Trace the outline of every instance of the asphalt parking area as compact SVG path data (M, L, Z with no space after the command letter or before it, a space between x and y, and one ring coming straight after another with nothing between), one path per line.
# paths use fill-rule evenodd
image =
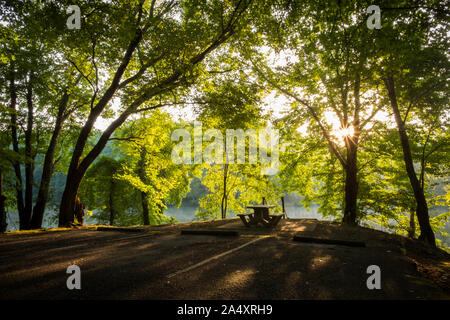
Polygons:
M0 238L0 299L418 299L445 298L443 291L419 275L414 264L404 256L382 246L354 247L331 244L304 243L292 241L292 235L303 230L315 231L311 224L288 223L276 230L255 229L251 230L240 228L240 236L181 234L179 229L162 229L140 232L78 230L18 236L8 236ZM79 266L81 271L81 290L68 290L65 282L69 276L66 272L67 267L74 264ZM368 276L366 270L369 265L378 265L381 270L381 290L368 290L366 283Z

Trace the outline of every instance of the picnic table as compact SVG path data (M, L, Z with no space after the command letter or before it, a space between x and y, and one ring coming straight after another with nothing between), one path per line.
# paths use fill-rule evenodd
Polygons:
M238 215L246 227L249 227L253 225L261 224L267 227L273 227L277 225L284 213L270 214L269 209L277 206L273 205L261 204L262 205L250 205L245 208L249 209L253 209L253 212L242 214L238 214Z

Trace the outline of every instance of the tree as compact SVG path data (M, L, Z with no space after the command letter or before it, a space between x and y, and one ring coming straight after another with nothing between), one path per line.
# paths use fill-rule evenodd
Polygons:
M129 214L137 198L137 192L125 181L118 179L118 177L122 172L123 160L118 160L105 156L101 156L89 169L86 174L80 187L80 199L86 203L86 207L89 211L97 211L91 216L101 222L107 222L112 225L128 220L123 216Z
M4 58L1 64L1 70L8 82L9 91L4 94L9 96L10 113L11 117L9 121L13 148L17 155L22 156L13 161L16 178L16 196L21 228L24 229L41 227L48 196L50 182L55 163L54 156L58 148L58 141L65 121L75 113L83 104L83 89L81 85L78 91L74 90L73 85L79 83L81 76L76 77L73 66L69 66L56 55L60 46L59 37L61 29L51 28L42 23L42 19L48 21L51 25L57 22L54 12L58 5L51 3L43 6L33 2L13 2L11 3L2 3L2 20L6 23L1 27L5 39L2 43L1 49ZM43 168L37 197L33 208L34 168L36 164L36 158L41 159L40 154L45 154L43 161ZM79 104L71 104L72 95L76 97ZM24 186L21 166L25 167Z
M261 108L261 89L256 83L252 83L247 80L248 74L243 70L243 66L235 63L235 71L229 71L226 78L216 77L202 86L202 95L199 99L196 111L204 127L203 136L211 129L218 132L223 139L216 141L219 137L214 136L213 144L222 144L214 150L220 154L213 154L214 163L205 162L203 182L211 193L200 200L200 216L211 211L215 212L215 204L219 203L221 218L226 218L228 209L233 209L235 213L241 210L237 208L234 200L238 195L244 199L244 181L251 176L256 177L258 174L251 174L252 171L256 173L260 168L256 163L250 165L250 150L256 151L258 137L255 129L261 128L262 121ZM235 164L240 137L227 136L231 130L242 130L244 134L250 132L249 136L244 139L245 165ZM233 155L232 160L228 155L231 151ZM218 202L212 199L219 196ZM221 181L221 185L218 185L217 181ZM203 151L205 155L206 144ZM231 146L232 150L226 150ZM227 205L231 200L231 206Z
M187 1L180 3L173 1L159 3L155 1L139 1L135 6L134 2L125 1L120 3L111 3L93 8L87 3L80 3L80 7L83 12L93 12L76 35L68 35L66 44L70 47L67 51L67 58L92 86L91 109L77 139L68 171L66 185L60 207L59 225L63 226L70 225L73 220L73 213L74 200L80 183L86 171L103 149L114 131L132 114L143 110L150 110L163 106L176 91L179 96L185 87L201 76L204 71L201 62L240 29L245 21L244 17L252 1L236 1L225 5L221 2L212 2L207 4ZM119 97L123 107L116 118L103 133L98 142L83 158L87 139L98 117L103 114L114 97ZM102 83L98 75L98 70L105 70L108 80ZM89 57L89 64L75 57ZM88 76L84 70L92 71Z
M11 164L8 159L14 159L15 153L7 148L10 137L3 131L0 134L0 232L2 233L6 231L7 227L7 202L8 198L6 190L6 178L10 178L11 172Z
M328 146L331 153L341 164L345 182L342 187L344 192L343 207L343 224L355 225L362 215L358 208L358 151L361 141L361 136L365 134L368 125L380 109L381 105L376 104L377 93L372 91L369 84L373 71L369 63L370 42L367 36L365 15L358 11L359 5L335 2L326 5L309 3L301 8L293 3L277 7L273 14L273 19L277 21L284 30L270 28L266 33L267 43L273 50L273 54L283 52L295 55L296 59L278 67L272 67L261 58L252 60L254 67L270 86L283 94L293 102L291 117L300 117L304 120L315 122L315 129L321 133L321 138ZM277 14L279 9L287 15L286 21L278 21ZM304 116L305 111L310 117Z
M421 231L420 239L421 239L435 246L435 238L430 223L428 207L423 186L416 174L407 128L408 116L412 108L423 109L427 107L440 108L439 104L449 102L441 98L437 99L448 92L448 77L449 71L446 50L442 45L448 38L445 28L446 23L441 15L448 14L440 4L429 1L422 1L415 18L410 22L410 8L401 8L394 13L389 11L385 16L386 21L383 27L383 32L376 37L376 52L381 57L380 70L380 76L385 86L397 127L402 149L406 171L413 190L416 203L416 212Z
M116 179L127 183L137 191L140 199L142 221L144 225L157 224L164 222L174 221L163 214L169 204L179 207L184 196L188 193L191 180L193 176L192 171L196 168L183 164L177 164L172 161L171 152L175 144L171 140L171 134L177 127L168 114L155 110L149 115L145 114L141 117L129 123L119 130L116 139L121 151L124 155L122 168L120 172L116 174Z
M279 192L274 179L261 173L263 167L267 165L262 163L257 153L267 151L259 139L259 131L265 128L267 116L262 115L262 100L264 88L257 82L254 73L235 58L232 69L227 72L226 76L217 76L203 83L201 89L201 95L197 100L196 112L202 124L201 133L204 141L202 146L203 160L201 179L203 185L210 191L200 201L196 215L201 218L226 218L229 211L235 214L245 212L245 206L251 202L260 202L263 197L274 203L279 200Z

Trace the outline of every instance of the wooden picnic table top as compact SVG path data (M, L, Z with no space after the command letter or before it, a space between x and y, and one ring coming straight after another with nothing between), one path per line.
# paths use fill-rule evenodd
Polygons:
M277 206L275 205L249 205L245 207L249 208L273 208Z

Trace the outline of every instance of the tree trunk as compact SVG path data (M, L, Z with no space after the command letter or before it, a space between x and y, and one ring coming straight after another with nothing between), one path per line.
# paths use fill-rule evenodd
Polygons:
M227 208L227 184L228 168L228 164L224 164L224 169L223 188L223 193L221 205L221 215L222 219L225 219L226 218Z
M84 222L85 210L85 205L77 195L76 197L74 209L74 215L77 220L77 223L82 226Z
M115 184L114 179L111 179L110 185L109 200L109 209L110 213L109 222L111 226L114 224L114 220L115 214L113 200L114 192L115 188Z
M131 107L127 108L105 131L98 142L81 162L81 157L88 137L96 120L117 91L133 81L134 76L120 83L122 77L130 61L134 51L142 40L143 34L141 29L137 29L134 37L130 42L126 51L110 85L94 108L92 108L87 120L80 133L76 144L68 170L66 183L61 202L59 217L59 226L65 226L70 225L73 221L73 210L75 198L81 181L87 169L104 148L109 138L116 128L118 128L136 108L154 96L172 89L178 86L177 80L179 80L183 73L179 70L161 82L151 90L147 90L133 102ZM192 66L196 65L203 61L208 55L228 39L234 33L234 29L237 19L231 21L225 29L223 29L218 38L209 46L190 60ZM245 2L242 9L240 2L236 8L236 12L245 11L251 2Z
M415 214L414 209L411 209L410 212L410 227L408 232L408 236L413 239L415 238Z
M397 126L401 144L402 145L403 155L407 173L413 190L417 206L416 208L416 212L421 232L419 239L424 241L434 246L436 246L434 234L430 224L427 204L423 189L420 184L415 171L407 133L405 127L405 125L401 117L396 98L394 79L392 75L390 75L384 80L386 86Z
M59 104L58 113L50 142L45 155L39 190L36 200L31 221L31 228L37 229L42 227L43 217L45 212L46 204L48 200L49 188L51 179L54 169L54 157L57 144L64 120L64 115L70 96L66 90Z
M60 206L59 221L59 227L71 227L74 221L75 204L79 186L81 182L81 176L74 170L69 174L67 176L66 183L61 202Z
M358 72L354 86L354 101L355 107L353 123L352 122L353 130L353 134L344 138L347 151L347 159L345 169L345 201L343 223L347 225L357 225L357 210L358 188L358 183L357 176L358 172L357 161L357 153L359 140L360 120L360 77Z
M59 218L59 226L70 226L73 222L73 215L76 195L83 176L85 172L80 167L80 161L90 133L94 125L96 120L103 110L98 104L94 109L92 109L85 124L82 129L78 137L76 145L73 152L67 175L66 183L61 202Z
M33 97L32 82L33 76L30 72L29 80L27 86L26 100L27 106L27 125L25 133L25 197L24 214L23 214L25 221L24 223L25 229L30 229L30 225L32 213L33 199L34 170L34 157L32 151L32 140L33 126L34 116L33 103L32 99Z
M16 108L17 100L17 93L15 85L15 74L14 67L15 66L11 65L10 78L10 88L9 86L10 95L11 129L11 133L13 150L18 158L20 156L18 139L17 132L17 112ZM24 213L23 189L20 161L16 159L13 162L13 166L16 177L15 187L16 193L17 208L19 216L19 227L22 231L22 229L26 228Z
M145 192L141 192L141 200L142 206L143 212L142 210L143 218L143 224L146 225L150 225L149 216L148 204L147 195Z
M2 233L6 231L7 230L6 213L5 202L6 198L3 194L3 181L2 170L0 167L0 232Z
M146 167L145 165L147 150L146 152L145 146L143 146L140 153L139 166L138 171L139 169L139 177L141 181L145 184L146 180L146 170L145 172ZM143 213L143 224L146 225L150 225L149 216L148 202L147 193L141 190L142 215Z
M348 143L347 156L347 167L345 171L346 175L345 180L345 205L344 212L343 223L349 225L356 225L357 209L358 181L357 180L357 148L354 143L349 141ZM347 138L348 141L352 139Z
M283 215L283 219L287 219L288 218L287 213L285 207L284 196L282 196L281 199L282 207Z
M142 30L136 30L135 36L130 42L126 52L116 72L110 85L96 105L91 110L87 120L80 132L72 156L67 175L67 179L60 206L59 221L59 226L70 226L73 222L73 212L76 195L82 179L86 171L89 166L103 149L114 130L124 122L129 114L123 114L106 129L99 141L89 153L83 161L80 161L90 133L97 119L103 111L114 95L119 88L119 84L135 50L142 38Z

